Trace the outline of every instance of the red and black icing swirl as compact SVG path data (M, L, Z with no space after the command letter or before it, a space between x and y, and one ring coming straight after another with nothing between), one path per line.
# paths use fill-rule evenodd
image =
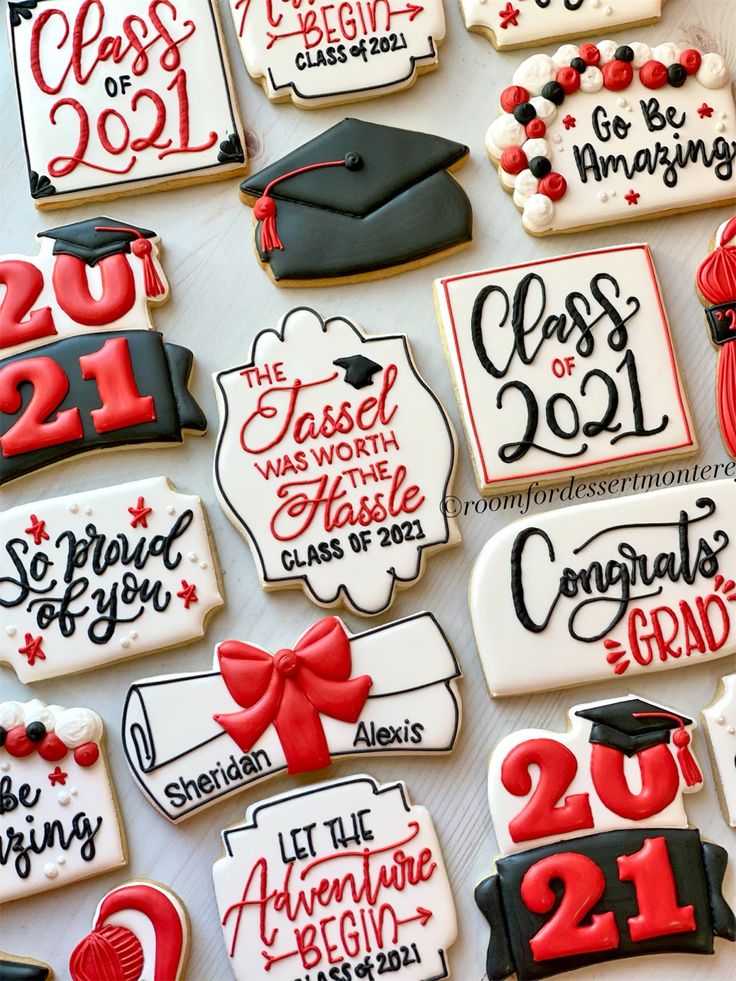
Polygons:
M718 347L717 382L717 405L721 431L727 450L732 457L736 458L736 344L728 343L736 339L736 215L726 223L717 239L716 246L699 267L696 277L697 288L704 301L710 305L706 307L706 317L713 343Z

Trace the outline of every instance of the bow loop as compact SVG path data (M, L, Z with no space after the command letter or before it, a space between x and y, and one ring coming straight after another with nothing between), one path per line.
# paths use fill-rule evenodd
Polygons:
M294 650L300 662L320 676L335 681L345 681L350 677L351 669L350 641L340 621L335 617L326 617L314 624L295 645Z

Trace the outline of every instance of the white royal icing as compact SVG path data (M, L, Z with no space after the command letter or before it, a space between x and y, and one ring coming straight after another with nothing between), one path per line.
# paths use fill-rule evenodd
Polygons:
M442 0L388 0L380 4L356 0L336 5L325 0L312 0L306 10L299 0L228 0L246 67L253 78L261 80L270 99L280 100L288 99L305 108L355 101L390 93L412 85L419 73L435 67L438 62L438 47L445 35L445 18Z
M23 682L32 682L112 663L117 660L184 644L203 635L208 614L222 605L215 562L200 498L175 491L166 478L162 476L17 506L0 515L0 660L9 664ZM97 550L93 545L93 536L107 543L104 567L95 569ZM122 541L131 552L144 543L139 564L123 561ZM38 545L27 529L33 527L32 515L45 524ZM37 592L29 592L20 581L35 574L34 590L43 590L44 603L39 605ZM147 511L134 527L135 516L141 497ZM41 638L34 655L27 646ZM73 548L77 557L74 564L69 563Z
M568 506L513 522L489 540L482 550L470 578L470 609L478 650L490 691L499 696L563 687L596 680L650 673L723 657L736 651L736 593L729 589L736 563L736 489L731 479L703 482L577 506ZM624 491L626 477L595 481L597 490ZM572 497L572 486L559 493L563 505Z
M286 770L287 758L274 723L270 725L246 753L213 717L221 713L238 712L241 708L227 687L219 666L219 646L215 653L213 671L155 677L138 681L129 689L123 714L122 735L125 754L134 776L151 803L173 823L188 818L200 809ZM360 757L366 754L422 754L451 752L459 730L461 713L456 681L461 672L438 622L427 612L349 637L352 679L368 675L371 681L367 699L354 723L321 714L321 723L331 758ZM282 645L276 642L267 653L275 653Z
M479 488L484 492L598 470L694 450L697 441L679 374L662 297L648 246L630 245L445 277L434 281L444 345L459 400ZM525 209L544 208L548 198L536 193L535 179L528 170L521 173L514 194L529 194Z
M341 603L366 616L382 612L392 603L397 583L410 584L421 574L425 553L458 540L455 524L441 513L440 503L449 492L455 463L455 439L446 412L418 374L405 335L368 336L345 318L324 319L306 307L289 312L276 330L264 330L254 339L250 363L216 373L214 379L221 421L214 466L215 486L220 502L233 523L249 540L264 588L301 585L314 602L328 607ZM368 360L370 376L350 380L356 358L359 365ZM337 420L336 407L341 407L342 421Z
M0 767L3 772L3 807L0 811L0 853L5 856L0 877L0 903L22 898L124 866L126 862L123 831L119 825L115 798L102 748L103 725L99 715L85 708L63 708L57 705L49 706L35 699L25 704L12 701L0 702L0 725L5 731L0 753ZM18 730L34 722L42 722L48 731L42 740L33 742L31 751L18 757L8 750ZM44 739L60 738L66 749L60 757L57 750L52 753L53 759L43 759ZM73 752L78 746L80 754L97 747L99 754L91 764L83 755L78 763ZM58 825L59 831L49 835L47 828Z
M722 678L716 700L702 711L714 765L714 772L720 784L724 808L729 824L736 828L736 673Z
M492 2L488 0L460 0L466 27L489 36L497 49L529 46L564 37L577 38L604 30L620 29L660 18L663 0L581 0L516 0ZM569 44L564 48L578 51L574 45Z
M105 0L39 0L20 14L17 5L8 5L9 31L33 195L39 207L61 204L66 199L92 199L106 193L124 194L158 181L167 186L194 178L205 180L243 169L242 129L229 76L226 51L220 40L217 5L210 0L174 0L165 4L150 4L148 0L128 0L123 4Z
M359 977L361 970L375 974L382 965L400 964L402 981L420 981L451 976L446 952L456 939L457 925L453 900L438 841L430 815L424 807L411 804L404 783L380 785L369 775L356 775L290 792L250 806L243 823L223 831L225 855L214 864L213 874L217 903L230 965L237 981L289 981L328 972L339 956L342 976ZM259 898L276 892L290 895L290 905L262 904ZM315 912L311 916L298 896L314 897ZM324 882L336 884L326 892Z
M604 76L599 67L588 67L580 76L580 89L566 96L552 119L538 113L547 128L544 137L527 140L525 128L506 110L488 126L485 145L493 163L498 164L501 185L513 191L517 177L504 171L500 161L505 148L520 147L552 161L552 172L565 178L566 192L544 205L536 199L527 202L523 193L515 198L526 231L539 235L642 218L671 211L705 207L731 200L736 156L736 106L730 84L730 71L723 57L715 53L702 54L701 66L677 88L668 82L657 88L646 87L638 75L652 58L666 68L678 64L684 49L669 41L651 49L639 42L632 42L634 79L622 91L604 88ZM535 54L517 66L511 82L526 89L533 105L546 83L554 79L571 46L565 45L553 56ZM600 66L613 62L620 43L610 40L599 42ZM696 159L689 159L688 148Z

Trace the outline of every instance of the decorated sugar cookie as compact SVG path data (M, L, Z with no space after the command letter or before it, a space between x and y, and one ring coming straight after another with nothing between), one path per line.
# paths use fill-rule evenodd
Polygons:
M442 0L388 0L384 3L358 1L337 5L321 0L313 0L306 9L299 0L228 0L246 67L253 78L260 80L269 98L276 101L291 101L306 108L364 100L412 86L419 74L436 68L438 61L438 47L445 35L445 18Z
M723 440L729 454L736 459L736 345L732 343L736 338L736 216L719 226L714 239L712 251L699 267L696 279L697 289L702 302L706 307L706 321L712 342L718 353L716 393L718 415Z
M65 708L35 699L28 702L0 701L0 783L2 802L0 813L0 904L55 888L126 865L125 836L118 820L116 803L102 747L103 722L95 712L85 708Z
M237 981L288 981L310 977L371 978L398 971L405 981L450 978L447 951L456 938L457 926L452 896L434 826L426 809L411 803L404 783L380 785L368 775L357 775L283 794L250 806L243 823L223 831L225 855L215 863L213 873L217 904L231 967Z
M8 4L8 25L31 194L38 208L57 208L80 202L221 179L246 171L242 134L215 2L208 0L171 0L167 2L92 0L14 0Z
M631 696L575 706L570 710L571 729L565 734L534 729L518 731L502 739L490 758L488 790L493 825L502 855L496 861L495 874L481 882L475 892L476 902L492 929L486 964L488 978L499 980L515 974L519 981L528 981L613 959L666 952L713 954L715 937L736 941L736 919L722 892L729 853L719 845L702 841L698 831L689 828L681 797L702 787L703 775L691 747L693 720L668 707Z
M93 929L73 950L69 964L71 981L99 981L103 978L123 978L130 981L180 981L187 960L190 934L187 913L180 899L166 887L152 882L135 880L124 883L105 895L98 905L94 918Z
M584 473L615 468L693 451L697 444L672 345L668 322L650 251L646 245L628 245L447 277L435 281L435 296L445 350L463 418L480 491L487 492Z
M472 208L464 191L448 172L461 167L470 152L465 145L431 135L347 118L240 184L242 200L253 208L256 253L278 286L316 286L357 281L389 275L427 263L465 247L472 239Z
M249 541L264 589L300 586L315 603L324 606L345 605L359 614L374 615L389 608L397 588L410 585L422 574L425 554L460 540L453 522L442 513L440 503L450 491L456 455L454 437L446 412L418 374L405 335L369 336L341 316L323 320L315 311L304 307L291 310L277 327L257 334L249 363L222 371L213 376L221 420L214 467L215 488L226 514Z
M10 665L23 682L33 682L94 667L164 648L178 647L203 635L208 614L222 605L217 570L200 498L176 492L164 476L86 492L76 492L54 499L21 505L0 515L0 659Z
M173 822L188 818L202 808L279 773L300 774L328 767L333 758L371 754L409 755L451 752L459 730L461 710L456 684L461 672L445 636L432 614L424 613L351 636L337 617L319 620L289 648L268 648L230 639L217 645L212 671L147 678L135 683L128 692L123 715L123 746L132 772L151 803Z
M513 522L492 537L482 550L470 578L470 609L478 650L491 694L499 696L570 686L595 680L651 673L723 657L736 651L736 487L731 479L699 483L560 509ZM625 489L624 478L614 480L617 493ZM601 491L613 482L598 481Z
M714 765L714 772L720 784L721 798L728 821L732 827L736 827L736 673L722 678L715 700L702 712Z
M610 3L603 0L460 0L460 5L468 30L484 35L500 50L534 46L567 38L573 39L593 34L653 23L660 17L664 0L614 0Z
M34 959L5 953L0 950L0 981L50 981L54 976L52 969L46 964Z
M521 62L500 98L500 115L487 130L486 147L503 187L512 194L526 231L534 235L567 232L733 202L734 162L736 155L736 110L728 65L720 54L681 48L670 41L652 48L640 41L622 45L608 39L597 44L563 45L554 55L536 54Z
M181 444L186 433L202 435L206 430L206 419L188 388L194 360L188 349L166 342L151 327L149 305L165 300L169 289L160 264L157 233L122 220L101 216L40 232L41 252L37 258L9 255L0 258L0 282L5 288L0 320L0 485L82 453L133 445Z

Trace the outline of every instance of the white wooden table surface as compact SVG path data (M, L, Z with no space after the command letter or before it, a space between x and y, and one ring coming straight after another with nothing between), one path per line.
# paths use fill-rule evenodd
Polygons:
M88 932L100 896L126 877L144 876L169 884L186 902L194 929L187 977L193 981L227 981L230 974L214 901L210 868L221 851L219 830L241 818L247 804L295 786L296 780L281 777L216 805L176 828L152 810L130 777L121 750L119 727L124 696L130 682L148 675L208 668L215 642L232 636L268 646L290 644L320 613L296 590L267 595L260 590L249 550L216 503L210 474L218 422L210 373L246 359L254 333L273 324L292 306L308 303L324 314L344 314L376 332L407 332L423 375L446 405L460 434L460 421L435 322L431 284L433 276L635 240L652 245L693 410L701 447L695 461L711 463L726 459L714 416L714 353L708 342L692 279L717 225L730 215L727 208L583 234L536 240L524 234L519 217L486 158L483 139L500 93L524 53L497 54L483 38L466 33L455 1L447 5L448 37L441 49L439 70L422 78L411 91L353 107L307 112L288 106L272 106L245 72L229 22L227 36L243 117L259 148L251 163L253 172L349 114L373 121L433 132L470 144L471 158L457 177L470 196L476 216L473 246L445 261L395 278L349 287L280 291L259 267L252 251L251 212L239 202L236 181L38 215L29 197L7 54L0 52L0 252L35 252L35 231L104 212L157 230L164 240L164 267L174 290L171 301L153 314L163 338L193 349L197 367L193 389L211 424L208 436L159 452L124 450L67 464L15 483L0 497L2 507L166 472L181 490L204 498L223 570L227 606L212 619L206 639L180 650L138 659L99 671L25 687L4 666L1 670L2 698L39 698L67 705L89 705L106 721L107 749L129 841L130 868L11 905L1 913L2 947L49 961L63 979L72 947ZM567 707L577 702L629 693L628 680L612 680L571 690L493 701L487 693L473 641L467 606L468 575L480 547L510 516L473 513L460 521L464 544L431 558L423 582L401 594L383 622L427 608L436 614L450 637L463 669L464 723L456 753L446 758L382 758L361 767L381 780L404 779L414 800L429 807L438 829L458 908L459 937L449 956L454 980L471 981L483 978L488 929L473 901L473 886L491 870L496 847L486 800L486 767L490 749L502 735L527 725L564 729ZM670 40L724 53L736 69L736 20L733 0L669 0L660 24L616 37L655 43ZM637 975L660 980L736 978L735 947L718 940L713 958L671 955L618 962L578 972L573 977L604 980ZM711 699L719 676L736 667L733 658L637 678L635 690L696 716ZM727 846L736 862L736 837L720 813L702 731L695 744L706 773L706 788L686 802L691 821L709 839ZM457 496L478 498L466 448L461 434ZM356 772L360 766L349 762L333 765L330 777ZM726 885L732 902L736 899L734 866ZM347 615L348 625L357 632L366 622Z

